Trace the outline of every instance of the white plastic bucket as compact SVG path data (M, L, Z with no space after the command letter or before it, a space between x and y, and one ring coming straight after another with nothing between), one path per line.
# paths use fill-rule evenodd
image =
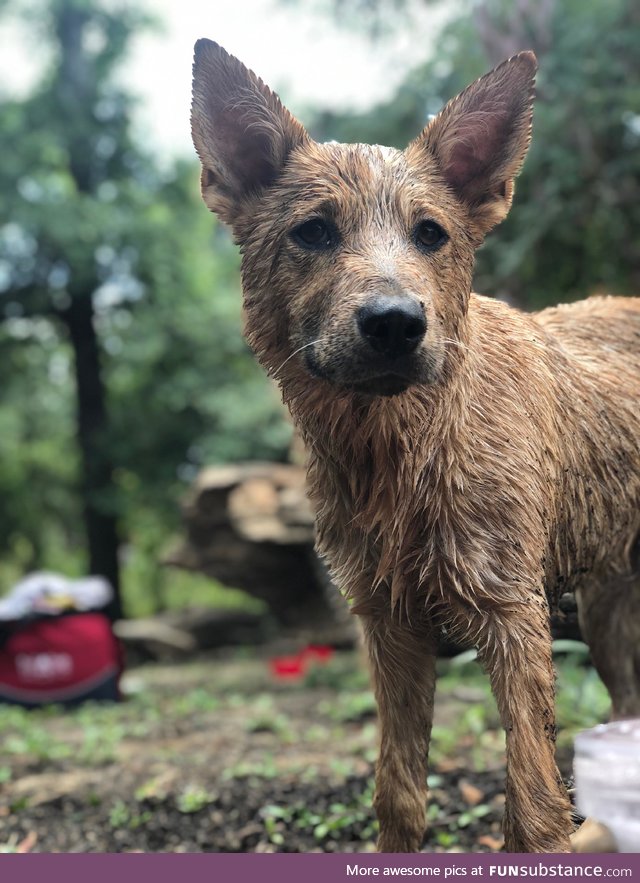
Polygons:
M579 811L586 816L592 817L607 826L615 838L620 853L640 853L640 718L601 725L578 734L575 740L574 766L577 804Z

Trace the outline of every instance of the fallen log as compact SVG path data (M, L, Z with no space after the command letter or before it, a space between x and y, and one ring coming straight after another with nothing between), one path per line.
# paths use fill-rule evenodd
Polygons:
M299 465L256 462L206 468L198 475L183 504L184 538L162 559L165 564L203 573L230 587L238 588L265 602L270 612L282 626L324 626L349 620L346 606L338 599L324 568L314 552L314 518L305 493L305 470Z

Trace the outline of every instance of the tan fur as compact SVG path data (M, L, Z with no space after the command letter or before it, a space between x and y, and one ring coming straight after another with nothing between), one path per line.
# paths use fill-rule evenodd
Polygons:
M309 488L317 513L318 547L362 622L380 714L381 740L375 799L382 851L410 851L420 848L425 824L426 766L433 707L437 638L442 627L475 645L490 677L507 735L506 848L512 851L567 852L571 828L569 804L555 765L554 685L548 610L567 589L580 592L582 624L618 715L640 714L640 583L637 547L640 530L640 300L599 297L529 316L470 292L474 251L490 228L506 215L530 136L534 56L523 52L475 83L450 104L404 152L366 145L315 144L262 83L214 43L199 41L194 68L193 139L203 162L204 201L231 223L242 250L247 336L264 367L277 379L309 451ZM354 319L359 309L380 294L419 306L428 326L421 344L393 375L380 373ZM319 251L302 248L291 231L319 216L336 232L331 244ZM445 243L430 253L419 251L413 231L423 218L436 222L449 234Z

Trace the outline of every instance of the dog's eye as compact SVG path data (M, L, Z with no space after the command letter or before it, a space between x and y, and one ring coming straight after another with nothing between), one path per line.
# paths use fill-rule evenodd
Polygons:
M443 245L447 238L447 234L435 221L426 220L420 222L416 227L414 233L414 240L419 249L425 251L432 251Z
M326 222L320 218L313 218L303 223L292 231L292 236L297 243L305 248L316 249L330 248L333 244L334 240L333 234Z

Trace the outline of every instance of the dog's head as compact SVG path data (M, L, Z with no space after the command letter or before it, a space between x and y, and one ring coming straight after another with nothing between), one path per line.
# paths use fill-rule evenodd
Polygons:
M193 139L202 164L202 195L207 206L231 226L242 251L247 334L262 363L282 381L292 372L307 371L340 389L375 395L394 395L416 384L435 383L443 374L448 347L458 345L470 291L474 252L488 231L506 216L513 197L513 181L521 166L530 140L535 56L530 52L520 53L468 87L439 113L404 151L375 146L315 142L260 79L213 41L199 40L195 52L192 117Z

